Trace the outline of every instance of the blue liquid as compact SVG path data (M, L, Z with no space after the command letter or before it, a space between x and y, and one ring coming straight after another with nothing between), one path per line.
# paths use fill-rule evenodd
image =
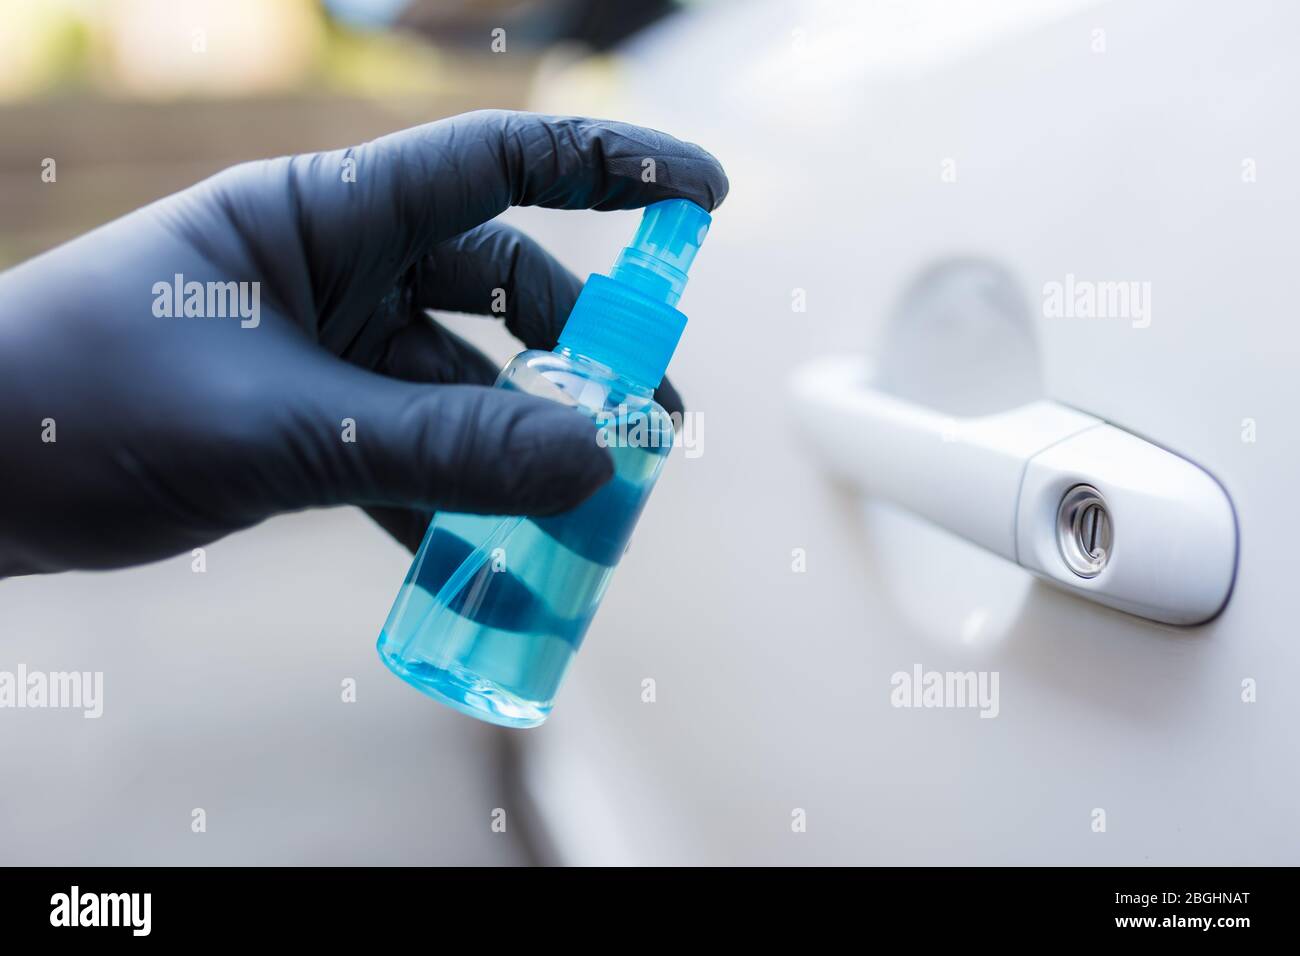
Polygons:
M570 662L581 643L671 446L671 425L663 415L657 442L610 448L616 476L580 506L558 515L542 518L439 514L432 522L379 638L379 652L386 665L410 684L447 705L493 723L515 727L531 727L545 721Z

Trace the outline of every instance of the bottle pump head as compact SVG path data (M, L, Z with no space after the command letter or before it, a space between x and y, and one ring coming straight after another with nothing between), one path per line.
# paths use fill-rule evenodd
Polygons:
M676 308L693 261L709 229L712 217L701 207L687 200L673 199L647 206L632 243L623 249L608 277L594 273L585 285L559 337L559 344L608 366L638 384L654 389L661 381L687 320Z

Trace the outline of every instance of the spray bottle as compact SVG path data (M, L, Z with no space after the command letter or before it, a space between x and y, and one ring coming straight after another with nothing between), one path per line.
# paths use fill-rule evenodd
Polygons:
M495 384L566 404L592 419L596 440L610 451L615 476L577 507L547 518L440 513L432 520L378 640L381 660L401 678L442 703L491 723L514 727L537 726L547 718L564 675L582 641L672 445L674 430L669 414L652 399L688 319L675 307L687 282L687 273L712 221L707 211L687 200L667 200L647 207L632 243L623 249L608 277L594 273L585 284L553 351L525 350L507 364Z

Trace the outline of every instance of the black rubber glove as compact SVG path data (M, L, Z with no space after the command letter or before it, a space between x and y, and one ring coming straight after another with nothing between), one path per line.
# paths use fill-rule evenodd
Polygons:
M582 284L527 237L490 221L510 205L616 210L680 196L712 210L727 193L727 177L708 152L659 133L619 123L492 111L463 115L381 138L358 148L240 165L0 274L0 575L127 566L182 553L281 512L350 503L363 505L408 547L417 544L432 510L548 514L576 505L611 476L611 464L588 419L561 405L489 387L497 371L482 354L426 317L427 308L491 314L504 289L506 325L529 348L551 348ZM184 283L201 283L204 317L175 316L177 274ZM682 406L666 381L659 399L671 412Z

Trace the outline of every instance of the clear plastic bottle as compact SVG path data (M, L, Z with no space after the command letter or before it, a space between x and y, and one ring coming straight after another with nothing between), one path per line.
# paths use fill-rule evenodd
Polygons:
M382 661L396 674L429 696L480 719L511 727L532 727L546 720L565 673L584 636L673 443L673 423L653 396L687 320L676 308L692 262L712 220L702 208L682 199L647 206L633 243L623 250L609 276L589 277L553 352L526 350L508 363L496 384L566 404L592 418L599 442L611 452L615 476L581 505L555 516L536 518L439 513L431 523L377 642Z

